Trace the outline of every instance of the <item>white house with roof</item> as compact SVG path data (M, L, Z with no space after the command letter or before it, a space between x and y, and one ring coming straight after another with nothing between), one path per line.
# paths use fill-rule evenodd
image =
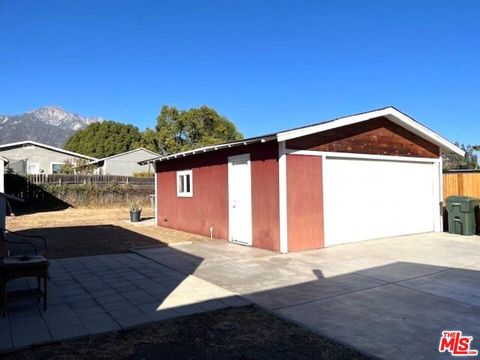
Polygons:
M59 173L63 165L68 161L75 165L80 161L84 161L89 162L97 160L96 158L69 151L49 145L28 140L0 145L0 156L8 160L8 167L17 173L24 174L52 174Z
M109 175L132 176L136 173L140 173L149 172L154 174L154 169L152 164L148 163L149 164L140 165L137 163L154 158L160 155L144 148L138 148L133 150L132 150L100 159L90 162L97 167L95 173L103 175Z

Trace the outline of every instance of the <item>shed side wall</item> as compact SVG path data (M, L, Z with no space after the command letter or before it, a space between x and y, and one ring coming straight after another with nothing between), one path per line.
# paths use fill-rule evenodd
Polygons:
M228 236L228 205L227 182L227 166L223 164L201 164L193 158L188 162L183 159L175 164L168 164L169 169L165 171L160 170L157 176L158 202L157 200L158 225L166 227L207 236L211 235L209 229L213 226L213 237L226 240ZM176 170L192 169L193 187L193 197L177 197ZM156 166L161 169L163 164Z
M274 250L279 250L279 218L278 195L278 146L276 142L267 142L191 156L157 163L157 177L158 199L157 203L158 219L157 225L207 236L211 235L209 228L213 226L213 236L218 239L228 239L228 157L241 154L250 153L251 161L252 193L252 218L253 246ZM176 184L176 171L192 169L193 185L193 197L177 197Z

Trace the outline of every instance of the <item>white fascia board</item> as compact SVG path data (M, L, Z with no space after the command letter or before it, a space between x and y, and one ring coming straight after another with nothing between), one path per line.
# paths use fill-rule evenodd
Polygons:
M381 109L370 112L346 117L342 118L332 121L302 128L283 132L277 134L278 141L285 141L312 134L326 131L344 126L353 124L377 117L385 116L385 109Z
M148 163L165 161L168 160L191 155L224 149L257 143L264 143L271 140L276 140L276 135L267 135L267 136L251 138L242 140L235 142L213 145L186 151L158 157L138 162L139 165L143 165Z
M358 123L379 117L386 117L391 121L407 129L421 137L432 142L444 150L455 153L463 157L466 153L453 143L437 134L391 106L387 108L373 111L356 115L344 117L330 122L299 129L284 132L277 134L278 141L285 141L312 134L322 132L341 127Z
M408 116L393 108L391 108L392 114L386 114L385 116L391 121L402 127L406 128L417 135L423 138L428 140L437 145L443 150L455 153L461 156L465 156L465 152L453 143L431 130L414 120Z

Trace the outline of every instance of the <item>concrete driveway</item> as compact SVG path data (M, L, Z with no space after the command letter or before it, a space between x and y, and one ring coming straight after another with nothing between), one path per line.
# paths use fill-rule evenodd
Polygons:
M473 348L480 349L480 237L463 237L447 234L423 234L419 235L377 240L317 250L282 255L262 250L217 241L182 245L171 248L152 249L139 251L142 255L185 274L192 274L235 293L280 315L366 353L387 359L429 359L450 357L450 354L438 354L438 344L442 330L462 330L465 335L474 336Z

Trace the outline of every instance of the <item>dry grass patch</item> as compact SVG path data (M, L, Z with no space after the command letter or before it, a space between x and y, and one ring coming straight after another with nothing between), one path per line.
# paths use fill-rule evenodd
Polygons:
M209 239L202 236L154 226L153 221L145 221L135 224L129 222L129 214L127 208L97 208L93 209L81 208L69 208L64 210L21 215L7 218L7 229L14 231L19 231L28 234L38 234L46 237L49 245L47 256L52 259L68 257L120 253L127 252L130 248L160 246L191 241L205 241ZM142 218L148 218L153 216L151 209L145 209L142 213Z

